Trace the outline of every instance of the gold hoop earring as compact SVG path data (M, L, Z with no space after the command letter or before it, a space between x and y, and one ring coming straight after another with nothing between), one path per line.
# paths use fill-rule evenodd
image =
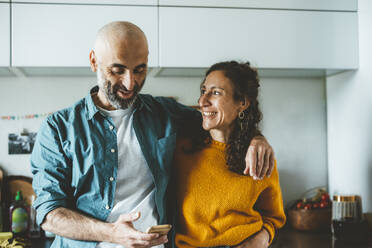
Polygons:
M243 111L239 112L238 116L240 120L240 125L242 131L243 129L243 122L245 115Z

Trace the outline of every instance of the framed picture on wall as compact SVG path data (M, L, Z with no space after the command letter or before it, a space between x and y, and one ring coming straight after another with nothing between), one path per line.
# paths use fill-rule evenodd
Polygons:
M8 136L8 154L12 155L15 154L30 154L32 151L35 142L36 136L37 133L23 133L19 134L11 133Z

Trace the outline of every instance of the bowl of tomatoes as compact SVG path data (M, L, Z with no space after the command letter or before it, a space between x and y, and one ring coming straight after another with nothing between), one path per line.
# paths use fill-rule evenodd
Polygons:
M307 231L329 231L331 228L331 220L332 216L331 203L329 195L324 188L317 188L310 191L304 193L305 197L301 199L296 201L289 209L287 215L288 223L294 228L298 230ZM313 195L310 198L309 195Z

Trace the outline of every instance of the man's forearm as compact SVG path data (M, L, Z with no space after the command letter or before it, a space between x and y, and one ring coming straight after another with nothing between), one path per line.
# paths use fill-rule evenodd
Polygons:
M75 211L66 208L60 207L48 213L41 227L45 230L67 238L78 240L93 241L110 241L110 223L106 223L96 219L89 217L83 215Z

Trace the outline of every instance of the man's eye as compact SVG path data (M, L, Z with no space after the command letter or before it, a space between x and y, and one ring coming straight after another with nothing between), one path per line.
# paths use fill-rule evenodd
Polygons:
M218 91L213 91L213 95L220 95L222 94Z
M136 68L134 71L134 73L141 73L145 71L145 67L138 67L140 68Z
M204 95L205 94L205 90L203 88L200 92L200 95Z
M111 70L113 74L123 74L125 71L125 69L121 68L114 68Z

